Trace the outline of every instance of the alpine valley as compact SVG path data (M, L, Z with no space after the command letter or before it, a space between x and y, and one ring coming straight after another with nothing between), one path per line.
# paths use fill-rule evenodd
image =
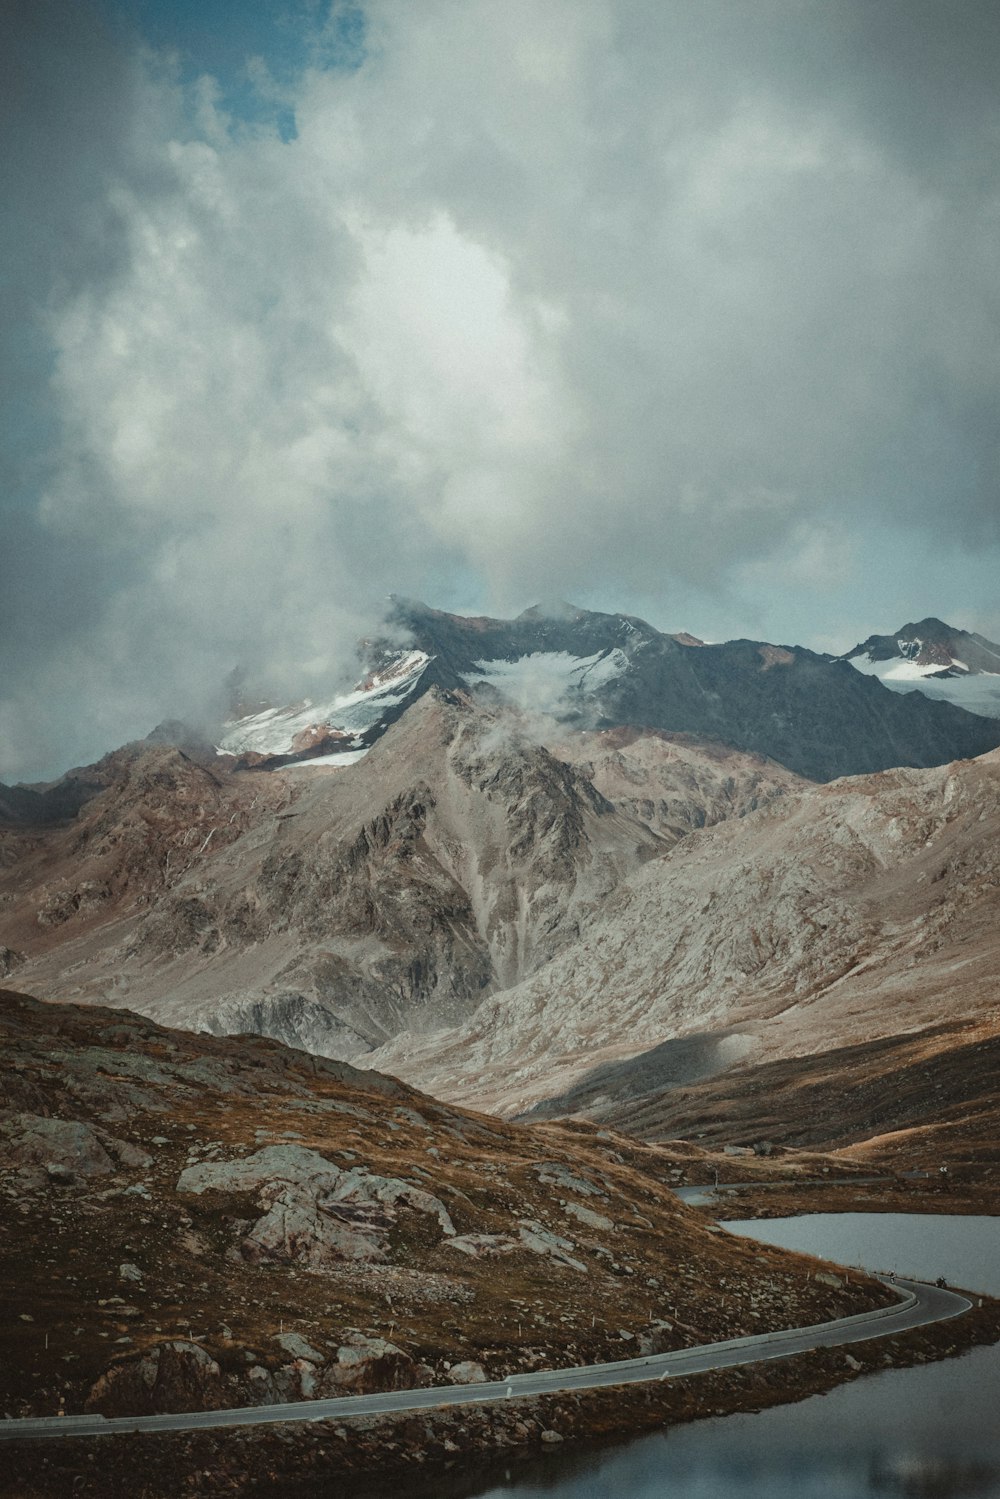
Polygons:
M488 1376L666 1348L865 1309L886 1294L862 1276L853 1289L795 1256L725 1243L670 1188L726 1175L783 1185L884 1173L896 1193L940 1186L906 1172L945 1165L957 1202L996 1212L1000 1141L1000 646L931 618L871 637L840 657L748 639L714 645L631 618L553 604L508 620L461 617L395 598L383 636L362 642L355 688L310 701L270 702L234 675L230 718L210 731L171 722L46 786L0 786L0 976L8 1079L0 1096L0 1172L18 1230L3 1239L9 1414L50 1411L57 1401L113 1414L250 1404ZM33 1343L31 1327L80 1324L58 1379ZM45 1270L30 1306L16 1285L23 1255ZM441 1427L442 1452L466 1437Z

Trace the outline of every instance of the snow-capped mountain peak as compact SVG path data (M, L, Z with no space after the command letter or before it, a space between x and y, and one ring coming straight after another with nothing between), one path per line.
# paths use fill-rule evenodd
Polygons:
M842 657L863 674L877 677L887 688L904 693L918 690L931 697L941 699L986 717L1000 717L1000 646L978 634L956 628L933 616L916 623L908 624L892 634L871 636Z

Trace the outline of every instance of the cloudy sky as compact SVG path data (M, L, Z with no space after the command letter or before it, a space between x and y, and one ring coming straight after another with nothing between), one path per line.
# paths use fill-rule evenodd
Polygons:
M0 450L0 780L50 774L147 730L165 714L207 712L221 676L238 661L290 688L349 672L353 639L373 626L390 591L462 611L515 612L544 597L629 612L712 639L745 635L835 650L929 613L1000 638L998 235L1000 228L1000 6L989 0L254 0L7 0L0 21L3 435Z

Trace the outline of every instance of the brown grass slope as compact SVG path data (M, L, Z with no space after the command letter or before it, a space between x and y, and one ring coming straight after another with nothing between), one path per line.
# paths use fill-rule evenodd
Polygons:
M596 1361L836 1316L883 1300L881 1286L817 1282L815 1262L729 1238L680 1204L666 1183L682 1179L696 1152L644 1144L587 1125L523 1127L443 1105L393 1080L255 1038L215 1038L169 1030L126 1011L50 1004L4 990L0 995L0 1038L6 1063L0 1088L0 1186L5 1204L0 1233L0 1409L11 1415L95 1407L106 1411L223 1406L450 1380L456 1364L476 1362L489 1376L531 1367ZM305 1161L313 1175L295 1184L280 1163ZM265 1181L241 1180L262 1159L272 1163Z
M1000 1204L1000 1033L994 1019L944 1024L851 1047L836 1048L808 1057L739 1065L710 1078L670 1088L637 1089L631 1097L591 1098L588 1105L570 1095L561 1100L565 1113L577 1108L599 1125L653 1140L695 1139L706 1150L767 1140L789 1152L827 1152L824 1164L831 1172L863 1166L883 1173L927 1172L935 1194L947 1191L954 1206L971 1196L974 1211L995 1211ZM793 1156L782 1154L772 1169L760 1161L753 1174L780 1179ZM943 1211L947 1202L932 1204ZM919 1192L912 1205L921 1206Z

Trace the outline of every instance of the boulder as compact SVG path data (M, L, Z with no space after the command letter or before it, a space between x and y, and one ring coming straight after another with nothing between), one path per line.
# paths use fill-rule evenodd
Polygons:
M299 1334L294 1332L286 1332L275 1336L274 1341L286 1352L296 1359L305 1359L317 1366L322 1364L325 1360L325 1355L317 1350L303 1337Z
M177 1183L177 1192L199 1194L209 1190L229 1193L250 1192L279 1182L307 1188L314 1192L332 1191L343 1174L340 1169L315 1151L295 1144L280 1144L266 1147L249 1156L228 1161L207 1161L190 1166L181 1173Z
M273 1372L270 1383L271 1393L268 1403L284 1403L315 1398L317 1391L317 1366L308 1359L298 1358Z
M422 1387L432 1383L432 1372L401 1349L386 1340L357 1333L350 1335L331 1361L321 1371L318 1392L322 1397L348 1393L371 1393L388 1390Z
M92 1177L112 1174L115 1167L96 1130L91 1124L24 1113L7 1115L0 1126L0 1167L17 1170L41 1183L44 1172L53 1180L66 1182L77 1177Z
M481 1364L475 1361L462 1361L453 1365L449 1372L450 1381L455 1384L467 1385L487 1382L487 1376Z
M163 1413L222 1408L228 1403L219 1365L201 1345L191 1340L177 1339L155 1345L137 1356L114 1363L98 1378L85 1401L85 1409L108 1416Z
M522 1220L519 1226L522 1245L534 1253L550 1257L556 1262L585 1273L587 1266L570 1253L576 1246L571 1241L547 1229L541 1224L532 1220Z
M455 1236L454 1226L444 1205L432 1194L401 1179L378 1176L358 1167L345 1171L312 1149L294 1144L270 1145L245 1158L228 1161L207 1161L187 1167L178 1180L179 1192L254 1192L265 1211L242 1240L241 1249L246 1259L301 1263L316 1269L350 1261L383 1263L388 1260L388 1241L400 1207L435 1218L441 1235Z
M148 1169L153 1163L154 1157L147 1151L129 1142L110 1136L104 1136L104 1141L108 1149L117 1160L120 1166L127 1169Z
M604 1231L611 1231L614 1227L613 1221L604 1215L593 1210L584 1205L571 1201L566 1201L564 1205L564 1212L572 1216L585 1225L592 1228Z
M591 1181L571 1173L564 1164L556 1162L543 1162L534 1168L540 1182L544 1184L555 1186L562 1190L585 1196L607 1197L607 1192L602 1190Z
M669 1351L676 1346L678 1340L674 1332L673 1323L664 1319L657 1319L646 1327L639 1335L639 1352L643 1357Z
M509 1235L482 1233L471 1233L447 1239L448 1246L471 1258L478 1259L496 1257L524 1247L521 1239Z

